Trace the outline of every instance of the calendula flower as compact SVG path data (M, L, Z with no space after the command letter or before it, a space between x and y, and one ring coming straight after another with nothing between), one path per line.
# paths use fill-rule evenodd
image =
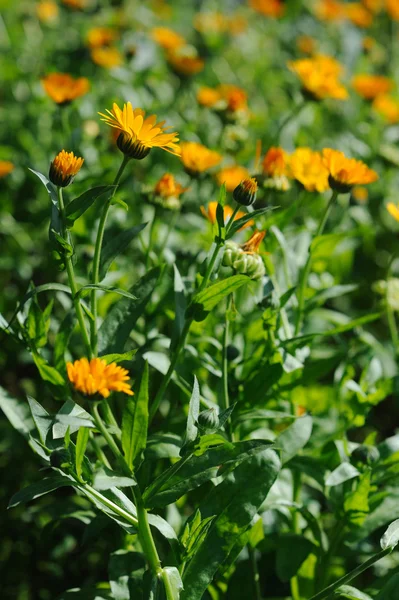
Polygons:
M281 17L284 13L285 8L281 0L250 0L249 4L254 10L263 15L269 17Z
M179 198L181 194L185 192L188 188L183 186L177 182L172 174L166 172L160 179L155 186L153 190L154 194L151 201L169 210L178 210L181 205Z
M343 152L331 149L323 149L323 161L329 173L329 184L331 188L342 193L348 192L355 185L363 185L374 182L378 179L378 174L361 161L355 159L347 158Z
M327 190L329 186L328 179L328 171L323 161L321 154L306 147L302 147L296 149L290 157L289 162L290 173L292 177L301 183L307 191L312 191L323 192Z
M379 13L382 9L383 8L384 0L362 0L362 4L370 11L375 14Z
M373 100L378 96L387 93L392 90L394 84L392 80L387 77L380 75L375 75L359 74L352 79L352 85L357 93L367 100Z
M170 29L165 27L156 27L151 30L151 35L155 42L165 50L170 51L176 50L176 49L186 45L186 41L184 37Z
M129 375L127 370L117 365L115 362L107 364L105 360L98 358L91 359L89 363L88 358L83 358L72 363L68 361L67 366L67 371L68 377L74 388L85 395L92 396L98 394L107 399L112 391L124 393L128 395L134 395L130 385L126 383L129 379Z
M389 202L386 207L391 216L397 221L399 222L399 205L394 204L393 202Z
M76 10L83 10L87 5L87 0L62 0L62 1L64 5Z
M89 30L87 34L87 41L90 48L92 49L110 45L119 37L117 32L113 29L106 27L96 27Z
M358 27L363 28L367 28L372 24L373 20L373 16L371 12L360 3L356 2L345 5L345 15L352 23Z
M393 20L399 20L399 5L397 1L398 0L385 0L385 7L388 14Z
M317 16L320 20L327 21L337 21L343 19L345 16L345 11L343 3L337 0L319 0L316 5L315 11Z
M342 100L348 97L347 89L339 82L338 78L344 68L332 57L321 55L311 58L301 59L294 61L289 61L288 66L300 79L304 92L311 98L315 100L321 100L327 98L341 99Z
M90 84L87 78L83 77L76 79L74 79L71 75L63 73L51 73L41 80L43 86L48 96L55 102L60 105L64 105L70 103L75 99L82 96L87 93L90 87Z
M226 167L220 171L216 175L216 179L220 187L224 183L226 187L227 192L232 192L241 181L249 177L249 173L247 169L241 166L237 165L232 165L234 166Z
M251 236L244 244L240 245L241 249L246 253L251 254L259 253L259 248L261 243L266 235L266 231L260 231L256 230Z
M203 206L200 207L201 212L205 218L213 224L217 223L216 222L216 213L218 202L214 201L208 203L207 208ZM224 213L224 221L226 225L233 214L233 209L229 206L225 205L223 209ZM235 216L233 220L237 220L247 214L242 211L238 211ZM240 231L254 224L253 219L242 226Z
M13 162L0 160L0 178L4 177L14 170L14 166Z
M280 147L271 147L267 152L262 162L262 169L263 173L271 177L287 175L287 170L289 158L286 152Z
M222 156L217 152L209 149L197 142L183 142L181 145L181 159L185 168L186 172L193 176L196 176L217 165L221 162Z
M73 152L67 152L63 149L54 159L50 164L49 177L50 181L55 185L59 187L65 187L70 184L83 165L84 159L80 157L76 157Z
M57 4L51 0L44 0L36 3L36 13L40 21L44 23L53 23L57 21L59 10Z
M173 52L168 52L167 57L168 62L175 72L181 75L186 76L190 76L195 75L202 71L205 65L204 61L196 55L175 51Z
M258 185L256 179L249 177L240 182L236 187L233 192L233 199L239 204L246 206L250 206L255 202L258 189Z
M399 101L388 95L383 94L376 97L372 105L373 109L386 119L391 124L399 122Z
M200 104L205 107L212 108L221 103L222 99L220 92L217 88L212 88L204 86L199 89L197 95L197 99Z
M362 186L354 186L351 191L352 196L356 201L360 203L364 203L367 202L368 198L368 189Z
M245 91L241 88L237 86L229 84L223 84L219 86L219 90L223 99L227 102L227 110L234 112L247 109L247 95Z
M310 54L308 55L314 54L316 47L316 43L314 39L310 36L306 35L301 35L303 36L298 37L296 41L296 46L301 53L306 54Z
M169 128L164 127L165 121L157 123L155 115L145 118L145 111L139 108L133 109L130 102L124 104L122 111L115 102L111 111L107 109L107 114L99 113L103 121L120 132L117 141L118 148L125 154L132 158L141 159L148 155L152 148L157 147L177 156L180 156L180 149L178 145L179 138L177 133L164 133Z
M95 64L104 68L110 69L122 65L124 61L123 56L117 48L113 46L107 46L103 47L99 47L91 49L91 58Z

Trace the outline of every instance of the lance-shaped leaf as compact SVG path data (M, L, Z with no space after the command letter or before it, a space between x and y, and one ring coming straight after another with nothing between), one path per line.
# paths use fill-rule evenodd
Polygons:
M73 227L74 222L88 210L96 200L98 198L106 194L110 194L115 187L116 186L110 185L105 186L100 186L92 188L86 191L78 197L73 200L67 205L65 210L66 222L67 227L69 228Z
M85 427L80 427L78 431L75 452L75 466L77 475L80 480L82 480L82 467L86 449L89 438L89 428Z
M61 226L60 215L58 205L58 199L57 192L55 187L48 179L45 175L32 169L28 169L38 177L45 187L49 195L51 203L51 213L49 229L49 238L51 243L53 247L58 248L58 245L54 235L54 232L61 234Z
M139 225L123 231L111 237L105 241L104 246L102 250L100 264L100 281L104 278L110 266L115 258L125 250L133 239L146 227L147 223L143 223Z
M224 298L244 285L249 283L251 279L245 275L234 275L232 276L217 282L209 286L204 290L195 295L188 310L190 315L193 315L195 321L201 321L205 319L210 311L218 305Z
M240 218L235 220L231 226L227 235L226 234L226 239L229 239L251 220L256 220L257 217L264 215L271 212L275 208L268 207L258 209L246 214Z
M287 462L291 459L306 445L309 440L311 435L313 422L311 417L308 415L297 420L280 434L275 441L276 448L281 449L281 459L283 464Z
M122 446L126 461L130 469L137 467L140 462L142 453L146 448L149 413L148 408L149 395L148 390L148 385L149 371L148 364L146 361L143 372L140 387L135 401L132 396L127 400L124 411L122 421Z
M14 494L9 503L8 508L13 508L24 502L28 502L59 488L72 485L72 481L68 478L61 475L52 475L51 477L45 478L38 482L34 483Z

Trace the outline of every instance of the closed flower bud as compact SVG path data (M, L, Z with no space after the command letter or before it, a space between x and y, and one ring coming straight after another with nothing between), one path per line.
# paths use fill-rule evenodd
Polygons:
M244 206L249 206L253 204L256 199L256 195L258 188L257 181L253 178L247 178L242 181L233 191L233 197L236 202Z
M244 274L254 280L262 278L265 273L265 267L262 259L258 252L260 244L265 236L265 232L255 231L249 240L244 245L239 245L233 241L229 241L226 243L225 250L223 257L223 266L230 267L238 274Z
M362 463L360 464L370 465L378 461L380 457L380 453L376 447L369 445L364 444L359 446L352 452L351 456L352 460L356 463Z
M197 422L199 429L205 433L212 433L218 430L219 426L219 422L218 409L216 408L211 408L203 411L199 414Z

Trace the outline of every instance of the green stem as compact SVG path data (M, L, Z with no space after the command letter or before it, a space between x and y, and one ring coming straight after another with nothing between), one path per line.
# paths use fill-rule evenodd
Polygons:
M253 577L254 584L255 600L262 600L262 597L260 583L260 577L256 559L255 551L250 544L247 545L249 556Z
M123 160L113 183L115 187L103 208L100 218L97 235L93 260L92 279L93 284L99 284L99 273L102 247L106 223L110 207L125 167L130 159L128 156L124 155ZM97 356L98 352L97 313L97 299L96 290L91 290L91 311L94 317L91 323L91 341L94 355Z
M397 326L394 313L392 309L391 305L389 301L389 281L390 279L392 266L396 256L393 256L390 261L388 267L386 279L386 286L385 297L386 311L387 319L391 337L392 342L395 352L396 356L399 352L399 338Z
M293 503L298 504L300 503L301 483L301 474L299 471L295 471L292 473L293 481ZM299 585L298 576L293 576L290 581L290 586L291 590L292 600L300 600L301 598L299 589ZM299 521L299 512L295 510L292 516L292 533L299 535L301 532Z
M345 529L346 525L344 520L340 520L336 525L335 529L331 538L328 550L324 555L320 561L318 569L318 576L317 580L318 584L316 589L323 589L328 581L329 569L331 561L336 553L339 546L341 542Z
M86 327L82 308L78 296L77 298L78 288L76 282L72 260L72 259L65 251L64 257L69 284L71 291L75 310L83 339L89 359L92 357L92 353L90 341ZM69 244L70 237L65 225L65 208L63 198L62 187L57 187L59 209L61 220L62 236Z
M332 584L327 587L326 588L310 598L310 600L323 600L330 597L336 589L346 584L356 577L375 563L388 554L392 551L391 547L381 551L360 565L349 573L345 575Z
M227 352L229 340L229 312L231 308L233 300L233 294L227 300L224 329L223 338L223 350L222 371L223 393L223 409L229 408L230 404L228 385L228 357ZM231 419L228 419L226 426L227 432L230 440L234 442L234 434L232 430Z
M80 487L84 488L95 498L114 512L129 522L136 527L138 526L138 520L133 516L129 513L113 502L89 485L78 482Z
M301 329L303 321L303 316L305 300L305 293L312 263L311 246L310 246L307 260L301 274L299 285L297 315L295 329L295 335L298 335ZM322 235L332 207L338 195L338 191L334 190L320 221L314 237L313 239L321 235Z
M150 266L151 262L151 253L153 246L155 227L156 222L158 213L157 207L155 205L154 210L153 218L152 220L149 232L149 237L148 244L146 252L145 261L146 270L148 270Z

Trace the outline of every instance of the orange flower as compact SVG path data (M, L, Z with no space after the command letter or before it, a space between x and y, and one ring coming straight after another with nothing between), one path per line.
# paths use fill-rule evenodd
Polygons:
M119 50L116 47L111 46L107 47L97 47L92 49L91 53L91 57L94 63L101 67L110 69L111 68L117 67L123 64L123 57Z
M389 202L386 207L391 216L397 221L399 222L399 206L394 204L395 203Z
M14 166L13 162L0 160L0 178L4 177L14 170Z
M240 245L241 250L248 254L254 254L259 253L259 248L261 243L266 235L266 231L261 231L255 230L254 232L246 243Z
M343 3L336 0L319 0L316 6L316 15L320 20L327 21L334 21L343 19L345 15L344 11L344 7Z
M222 157L218 152L210 150L201 144L196 142L183 142L181 145L181 159L186 171L193 176L196 176L205 171L221 163Z
M71 75L62 73L51 73L42 79L41 81L44 88L49 97L56 103L61 105L66 104L87 93L90 87L89 80L83 77L76 79L74 79Z
M78 391L86 395L92 396L98 393L104 398L108 398L112 391L121 392L130 395L134 395L130 385L126 382L129 378L128 371L114 363L107 364L105 360L98 358L91 359L90 363L85 357L72 363L68 361L67 366L67 371L68 377L74 388Z
M394 20L399 20L399 5L397 1L398 0L385 0L385 4L386 10L390 17Z
M222 99L220 92L217 88L204 87L206 86L200 88L197 94L197 100L201 105L206 107L211 108L218 104Z
M298 37L296 41L296 45L299 51L303 53L304 54L308 54L310 55L314 53L316 46L315 40L310 36L306 35L301 35L303 36Z
M89 30L87 36L88 45L93 49L109 45L119 38L117 32L113 29L105 27L97 27Z
M362 28L367 28L372 24L373 20L373 16L362 4L358 3L351 3L345 6L345 13L347 18L355 25Z
M57 4L51 0L43 0L38 2L36 6L36 13L40 21L44 23L51 23L56 21L58 17L59 11Z
M186 76L190 76L195 75L203 70L205 65L204 61L199 57L195 55L186 54L174 52L169 52L167 55L167 59L172 68L180 75Z
M311 191L323 192L327 190L329 186L328 181L328 171L319 152L312 151L310 148L304 147L296 149L289 159L289 166L291 176L302 184L306 190Z
M373 75L361 74L356 76L352 80L352 85L358 94L367 100L372 100L381 94L385 94L392 90L393 86L392 80L382 75Z
M218 202L214 201L208 203L207 208L203 206L200 207L201 212L205 218L207 218L212 224L216 224L216 213ZM230 206L226 205L224 207L224 219L225 225L229 220L233 214L233 210ZM236 220L244 216L246 213L242 211L238 211L233 219ZM244 224L240 231L243 229L253 225L254 221L252 220Z
M383 6L384 0L362 0L362 4L370 11L375 14L381 11L381 10Z
M271 147L267 152L263 160L262 165L263 173L271 177L280 177L287 174L288 158L287 154L282 148L278 147Z
M220 187L225 182L227 192L232 192L242 180L249 177L249 173L247 169L241 166L237 165L232 165L234 166L226 167L220 171L216 175L216 179Z
M328 148L323 150L323 161L328 171L329 177L329 186L333 189L343 193L350 191L353 185L363 185L374 182L378 179L378 174L361 161L348 158L342 152Z
M228 84L223 84L219 86L219 90L224 100L226 101L228 110L234 112L240 110L245 110L247 107L247 95L245 91L238 87L234 85Z
M399 122L399 102L395 99L388 95L380 95L375 98L372 105L373 109L381 115L390 123L395 123Z
M50 164L49 177L50 181L55 185L59 187L65 187L70 184L83 165L84 159L80 157L76 157L73 152L67 152L63 149L54 159Z
M172 174L166 172L160 179L157 183L154 188L154 193L160 196L165 199L172 198L178 198L182 193L188 189L183 187L177 182Z
M186 45L186 41L184 37L170 29L165 27L157 27L151 30L151 35L155 42L159 44L164 50L171 51Z
M120 150L133 158L140 159L146 157L153 147L157 147L175 155L180 156L180 149L177 143L179 141L177 133L165 133L164 121L157 123L155 115L145 118L145 111L139 108L133 109L132 104L129 102L124 104L122 111L115 102L111 111L107 109L107 114L99 113L103 121L120 132L117 143Z
M288 62L288 66L299 78L302 84L304 90L312 99L320 100L325 98L346 99L348 95L347 91L342 84L337 80L343 69L341 65L333 58L328 56L320 55L312 58L306 58Z
M250 0L250 6L256 11L268 17L281 17L284 13L284 6L281 0Z

